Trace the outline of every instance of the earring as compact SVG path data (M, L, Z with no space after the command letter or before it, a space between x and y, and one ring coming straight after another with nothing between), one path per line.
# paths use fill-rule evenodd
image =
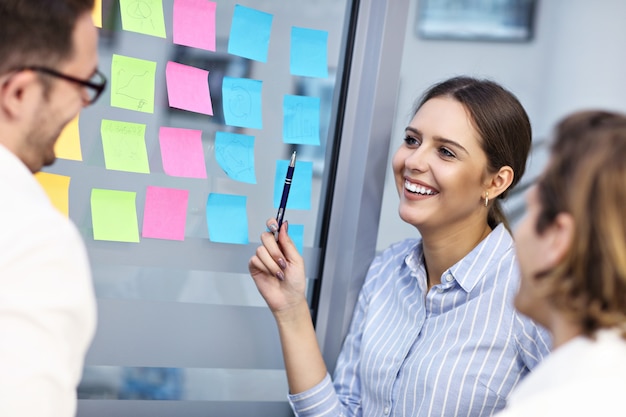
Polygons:
M485 193L485 197L484 204L485 202L485 207L488 207L488 203L489 201L488 196L488 192Z

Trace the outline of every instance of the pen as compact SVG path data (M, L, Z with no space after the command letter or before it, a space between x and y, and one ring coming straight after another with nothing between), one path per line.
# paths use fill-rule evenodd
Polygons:
M283 220L288 197L290 188L292 181L295 166L296 158L296 151L294 151L291 157L286 176L282 194L280 203L276 219L278 223L278 230L280 230Z

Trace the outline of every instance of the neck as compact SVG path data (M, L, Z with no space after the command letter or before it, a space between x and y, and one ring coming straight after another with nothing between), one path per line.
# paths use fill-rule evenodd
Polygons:
M554 350L575 338L583 334L582 327L578 324L574 323L563 314L558 312L553 312L545 326L550 332L552 336L552 350Z
M459 227L458 225L441 230L422 232L423 249L428 280L428 284L429 288L440 283L442 274L449 268L455 264L468 254L473 249L492 231L486 221L475 224L469 224Z

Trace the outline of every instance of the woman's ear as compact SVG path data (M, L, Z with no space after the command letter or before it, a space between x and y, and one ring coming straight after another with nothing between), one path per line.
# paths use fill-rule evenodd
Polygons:
M567 254L573 242L574 234L574 220L571 214L563 212L558 214L552 223L543 233L545 240L544 252L546 259L546 263L551 267L557 266L564 258Z
M507 190L512 183L514 178L514 174L513 169L509 166L503 166L494 174L489 174L488 179L486 183L486 190L485 190L488 194L489 199L494 199Z

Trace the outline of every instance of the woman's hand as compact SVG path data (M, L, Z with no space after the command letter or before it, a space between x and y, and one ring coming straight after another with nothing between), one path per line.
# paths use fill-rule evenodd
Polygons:
M306 303L305 291L306 287L306 280L304 262L288 233L288 223L284 222L276 237L275 233L278 227L276 219L271 219L266 223L269 230L261 235L262 245L258 247L254 256L250 258L248 266L251 275L259 291L274 314L286 313L304 301Z

